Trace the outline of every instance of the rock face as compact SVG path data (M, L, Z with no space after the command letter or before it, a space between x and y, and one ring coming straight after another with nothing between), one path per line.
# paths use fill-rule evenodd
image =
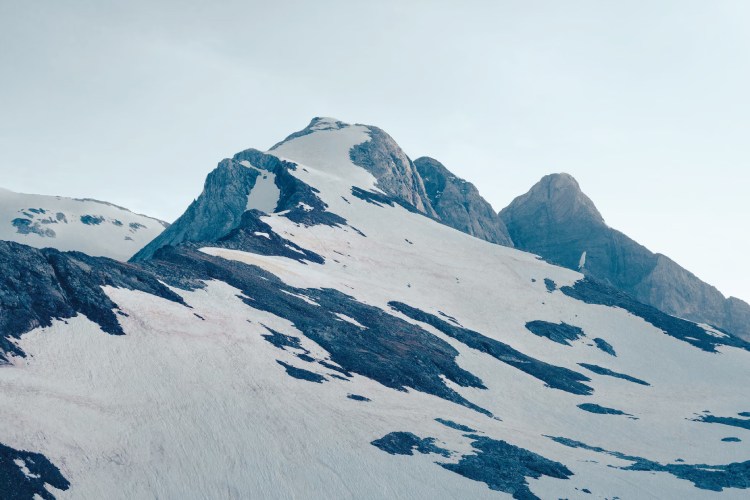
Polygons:
M187 242L216 241L243 226L243 215L254 210L250 197L261 175L272 175L276 199L269 212L285 212L285 217L297 223L309 226L318 224L335 225L345 224L346 220L325 210L327 206L308 185L296 178L290 171L297 169L295 164L254 149L249 149L236 154L232 159L225 159L208 175L201 194L175 223L136 254L130 261L137 262L149 259L161 248Z
M430 203L442 222L447 225L478 238L494 243L506 246L514 246L504 222L491 206L479 193L477 189L473 184L455 176L437 160L427 157L422 157L415 160L414 164L422 180Z
M9 354L23 356L23 352L13 341L32 328L50 326L55 319L66 319L81 314L99 325L103 331L115 335L124 334L117 318L118 306L110 300L101 287L106 286L137 290L158 296L177 303L183 303L182 299L150 274L135 266L106 258L89 256L79 252L61 252L53 248L38 249L12 242L0 241L0 365L7 363Z
M701 280L664 255L655 254L620 232L609 227L593 203L581 190L575 179L567 174L553 174L544 177L527 193L517 198L500 213L517 248L535 253L553 263L577 270L603 281L631 295L640 301L676 316L717 326L744 338L750 338L750 306L737 298L726 299L717 289Z
M132 260L141 261L150 258L159 248L184 242L215 241L239 226L243 213L250 208L246 202L250 193L254 189L259 172L273 173L280 196L274 212L288 211L286 218L305 225L324 224L346 224L345 220L330 213L314 192L289 172L297 169L295 164L277 157L278 149L287 142L319 132L333 132L354 126L331 118L316 117L302 130L294 133L272 147L267 154L252 148L238 153L231 159L223 160L207 179L202 194L170 228L136 254ZM504 223L473 185L457 177L437 161L426 157L413 162L393 139L381 129L373 126L354 125L365 130L370 139L352 147L349 153L352 162L366 170L375 177L378 187L397 203L475 237L506 246L513 246Z
M377 186L390 197L413 207L420 212L458 230L487 241L507 246L514 246L503 222L487 201L483 199L474 185L454 175L438 161L425 157L412 161L389 134L377 127L366 125L370 140L354 146L349 153L352 162L370 172L377 180ZM340 121L328 118L314 118L306 128L289 136L286 140L276 145L274 149L284 142L322 130L337 130L351 126Z
M132 260L137 261L149 258L160 248L167 245L174 245L188 241L203 241L219 239L237 226L246 210L248 197L259 175L258 171L240 164L239 160L225 159L206 177L203 191L199 197L193 201L184 214L165 231L134 255Z
M390 135L378 127L366 125L354 125L365 130L371 139L351 147L350 158L353 163L365 169L376 178L378 188L393 198L410 205L420 212L436 219L437 215L430 204L424 185L415 165ZM271 153L287 142L318 132L342 130L353 126L333 118L315 117L306 128L292 134L271 148Z
M350 152L350 156L353 163L366 169L378 180L377 185L387 194L410 204L420 211L432 217L438 217L431 205L422 180L415 165L392 138L382 130L376 127L367 126L371 140L355 146Z

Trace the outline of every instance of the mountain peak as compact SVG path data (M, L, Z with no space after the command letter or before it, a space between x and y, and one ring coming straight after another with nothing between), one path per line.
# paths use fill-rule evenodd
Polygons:
M339 130L350 126L351 125L331 117L314 117L305 128L290 135L270 148L271 151L276 149L287 142L300 137L308 135L314 132L328 130Z
M515 217L522 213L537 220L543 219L549 222L561 222L572 219L586 220L597 225L605 225L604 219L590 198L583 193L578 182L572 175L565 173L553 173L545 176L530 189L527 193L516 198L500 214L506 219L513 212Z
M517 198L500 213L517 248L534 253L555 264L579 271L624 291L638 300L673 315L693 321L714 325L745 338L749 335L750 305L738 300L728 300L716 289L665 256L653 253L624 234L607 226L594 204L581 190L577 181L569 174L559 173L545 176L525 194Z
M547 184L557 186L555 187L574 189L580 192L580 186L576 179L570 174L563 172L555 173L549 174L543 177L539 182Z

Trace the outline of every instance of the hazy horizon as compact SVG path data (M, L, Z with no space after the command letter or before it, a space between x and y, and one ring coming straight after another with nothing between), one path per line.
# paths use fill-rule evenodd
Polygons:
M260 2L223 2L221 6L190 2L133 2L126 4L77 2L0 3L0 63L11 69L0 82L3 117L0 127L0 186L14 191L101 199L170 222L200 193L206 175L222 159L248 147L266 149L319 115L378 126L393 136L411 158L430 155L467 180L499 211L548 173L572 173L609 224L655 252L665 254L724 293L750 301L747 216L750 212L747 130L750 126L750 106L745 96L750 82L749 35L750 4L735 1L604 4L600 2L464 2L459 6L444 2Z

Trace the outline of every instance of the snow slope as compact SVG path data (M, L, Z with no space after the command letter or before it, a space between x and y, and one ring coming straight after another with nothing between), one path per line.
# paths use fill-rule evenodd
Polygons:
M350 148L369 140L368 127L321 121L310 132L292 135L269 152L297 166L287 172L311 188L304 209L318 217L297 223L286 209L274 213L246 212L239 226L220 239L155 250L153 258L117 269L153 273L181 297L185 304L127 286L102 288L116 306L123 335L107 335L90 310L40 326L11 341L22 353L0 368L0 442L11 449L40 453L60 470L69 486L49 478L43 491L67 498L747 498L750 474L750 345L707 326L675 320L584 279L582 274L542 262L536 256L476 239L392 202L377 190L374 176L351 162ZM322 217L322 207L339 218ZM282 185L280 198L290 195Z
M163 231L168 224L160 220L134 213L124 208L104 202L88 199L78 199L54 196L23 194L0 188L0 240L13 241L38 248L52 247L62 250L77 250L96 256L104 256L120 260L126 260Z

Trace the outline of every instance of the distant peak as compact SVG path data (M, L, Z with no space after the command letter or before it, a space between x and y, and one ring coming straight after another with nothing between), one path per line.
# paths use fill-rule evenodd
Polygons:
M555 173L546 175L540 180L538 184L544 185L560 189L572 189L577 191L581 191L580 186L576 179L570 174L562 172L563 173Z
M531 213L544 207L545 212L557 220L578 219L584 218L597 223L605 224L604 219L590 198L582 191L578 182L572 175L565 173L553 173L545 176L538 182L525 194L518 197L503 211L506 217L512 213Z

